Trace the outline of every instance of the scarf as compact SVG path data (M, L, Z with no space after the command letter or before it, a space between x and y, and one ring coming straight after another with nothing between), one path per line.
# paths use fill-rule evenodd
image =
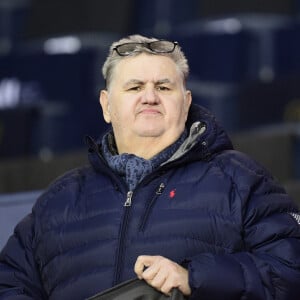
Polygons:
M156 155L150 159L145 159L129 153L118 154L113 132L109 132L103 137L102 142L102 151L104 157L111 169L118 173L122 177L123 177L130 191L134 190L138 184L147 175L151 173L164 162L168 160L172 156L185 140L187 136L187 131L185 130L181 135L178 140Z

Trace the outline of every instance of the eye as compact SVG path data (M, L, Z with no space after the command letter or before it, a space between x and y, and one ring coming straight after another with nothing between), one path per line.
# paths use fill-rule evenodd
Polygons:
M128 87L128 91L140 91L141 90L141 86L133 86L129 88Z
M168 91L171 89L169 87L165 86L157 86L157 90L160 91Z

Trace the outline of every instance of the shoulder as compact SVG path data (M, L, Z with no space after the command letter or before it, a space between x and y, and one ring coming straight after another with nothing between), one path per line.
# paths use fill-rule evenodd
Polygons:
M215 157L214 162L231 180L235 195L240 199L244 205L249 205L251 202L251 206L254 210L261 206L266 207L268 206L282 210L292 210L295 208L295 204L289 196L280 182L261 164L244 153L234 150L226 150Z
M270 180L274 180L272 174L260 163L246 154L235 150L224 150L214 158L215 163L220 166L221 169L227 174L235 180L233 181L239 181L241 175L248 177L260 178L262 177Z
M245 199L257 195L270 195L270 197L276 195L285 198L287 197L286 191L281 184L263 165L247 155L247 154L234 150L226 150L215 156L213 163L217 165L225 175L229 177L232 183L233 187L237 192L241 198Z
M65 204L69 204L76 200L79 195L87 189L87 184L91 189L93 186L97 176L100 176L89 166L82 167L70 170L58 177L51 183L49 185L37 200L33 208L33 212L37 214L42 214L52 209L57 209Z

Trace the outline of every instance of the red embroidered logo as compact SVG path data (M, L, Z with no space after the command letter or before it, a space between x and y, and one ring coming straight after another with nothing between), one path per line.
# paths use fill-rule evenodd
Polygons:
M170 191L169 196L171 199L175 197L176 191L176 189L174 189Z

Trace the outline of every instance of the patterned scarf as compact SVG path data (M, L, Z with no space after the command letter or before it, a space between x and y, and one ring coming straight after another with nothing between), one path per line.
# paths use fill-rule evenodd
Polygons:
M185 130L176 142L171 145L159 153L149 160L139 157L133 154L124 153L120 155L118 154L113 134L112 132L107 133L102 140L102 145L103 155L111 169L116 172L125 179L125 180L130 191L134 190L138 183L147 175L151 173L155 169L172 156L184 141L187 136L187 131Z

